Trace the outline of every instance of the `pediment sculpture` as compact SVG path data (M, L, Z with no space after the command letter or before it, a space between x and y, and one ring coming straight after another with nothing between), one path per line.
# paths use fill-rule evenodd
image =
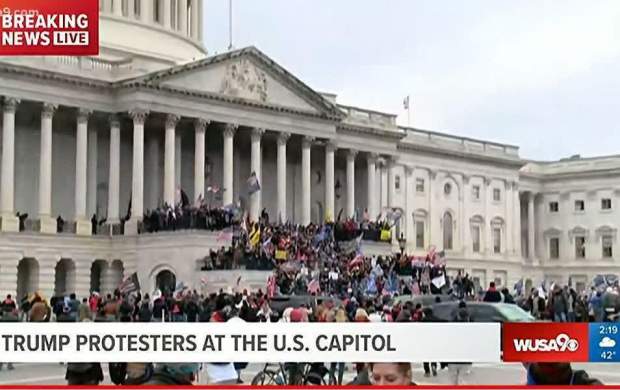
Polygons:
M238 97L258 100L264 103L267 99L267 79L265 73L258 68L248 59L241 59L238 61L234 61L227 65L225 78L222 83L221 93Z

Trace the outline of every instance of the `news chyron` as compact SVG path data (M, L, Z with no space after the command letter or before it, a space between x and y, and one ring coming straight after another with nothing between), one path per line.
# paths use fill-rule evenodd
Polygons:
M502 331L503 361L508 362L606 362L613 363L620 362L620 335L618 323L510 323L504 325Z
M99 9L98 0L0 0L0 55L6 56L43 55L69 55L73 56L88 55L97 55L99 51Z

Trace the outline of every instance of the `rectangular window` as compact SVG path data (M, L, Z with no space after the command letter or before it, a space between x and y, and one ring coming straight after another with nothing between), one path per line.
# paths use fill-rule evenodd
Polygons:
M499 228L494 228L493 231L493 245L494 253L497 254L501 253L501 229Z
M549 203L549 211L552 213L557 213L559 210L559 203L556 201L554 201Z
M585 209L585 202L582 200L576 200L575 203L575 211L577 212L584 211Z
M419 193L424 193L425 189L425 182L423 178L416 178L416 192Z
M395 175L395 190L398 191L400 190L400 177L399 175Z
M585 237L583 236L578 236L576 237L575 238L575 248L576 258L585 258L586 254L585 245Z
M558 259L559 257L559 238L555 237L550 239L549 245L550 249L550 258L553 259Z
M601 209L604 210L610 210L612 207L612 202L610 198L605 198L601 200Z
M472 227L472 236L473 252L475 253L479 253L480 251L480 226L477 226L477 225Z
M612 258L613 256L613 237L608 235L604 236L602 236L602 254L603 258Z
M424 241L424 231L425 227L423 221L416 221L416 248L421 249L425 248Z
M500 189L495 188L494 190L493 188L493 201L497 202L501 201L501 193Z
M475 184L472 188L472 196L473 200L479 200L480 198L480 186L476 185Z

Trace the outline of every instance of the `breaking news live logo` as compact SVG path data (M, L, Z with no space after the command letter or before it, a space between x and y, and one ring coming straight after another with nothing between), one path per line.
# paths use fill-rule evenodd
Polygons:
M95 55L99 53L99 10L98 0L0 0L0 55Z
M589 347L588 324L574 323L508 323L503 325L502 332L503 360L507 362L587 362L589 358Z

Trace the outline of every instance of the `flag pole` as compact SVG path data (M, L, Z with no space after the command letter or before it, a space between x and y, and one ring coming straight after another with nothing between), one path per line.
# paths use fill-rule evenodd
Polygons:
M233 19L233 11L232 9L233 5L233 1L229 0L229 45L228 49L229 51L233 49L233 25L232 27Z

